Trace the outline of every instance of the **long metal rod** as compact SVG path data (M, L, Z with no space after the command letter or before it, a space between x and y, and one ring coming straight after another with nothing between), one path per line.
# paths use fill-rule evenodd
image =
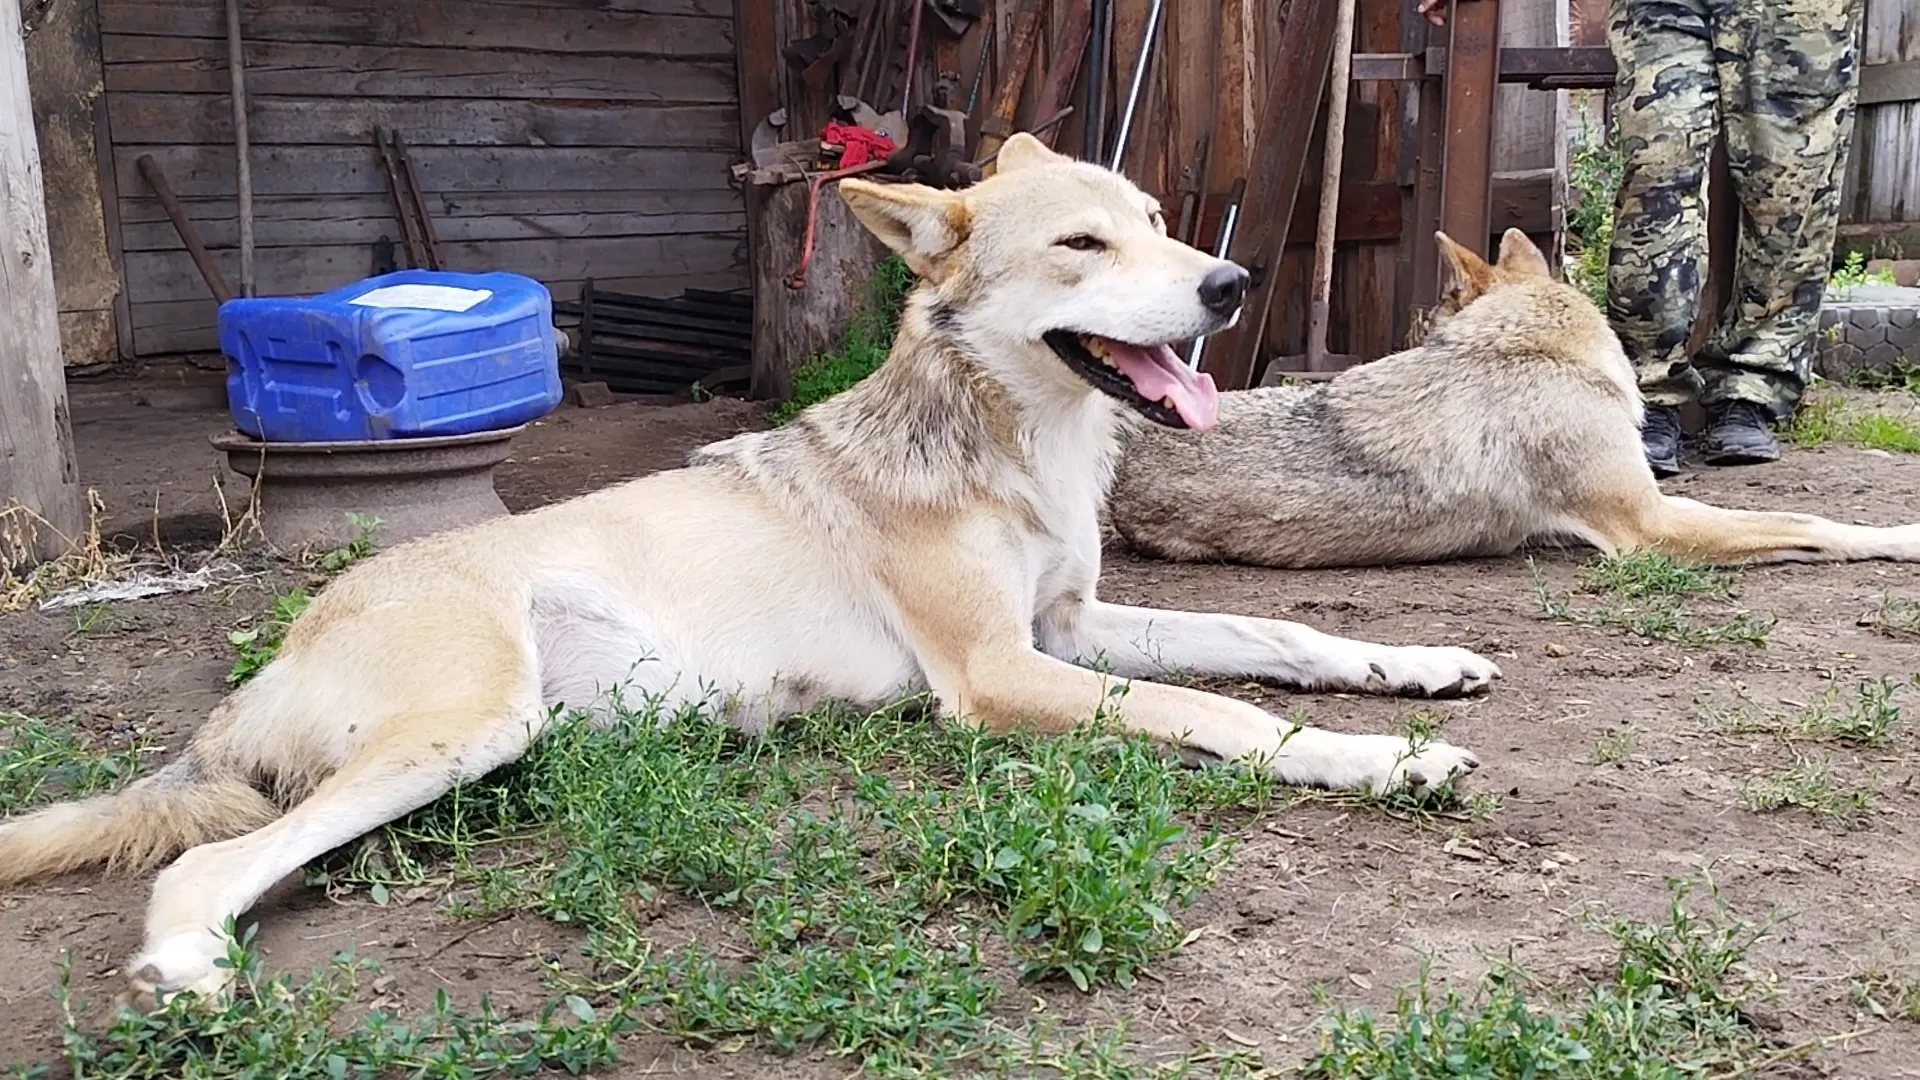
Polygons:
M237 168L237 187L240 257L240 294L249 297L255 295L254 255L255 251L252 188L245 79L245 62L238 0L226 0L227 33L231 84L231 100Z
M1104 158L1104 127L1106 120L1105 90L1109 75L1110 53L1110 0L1094 0L1090 17L1089 48L1086 95L1086 111L1083 118L1084 132L1083 160L1098 162Z
M1146 75L1149 68L1164 9L1164 0L1153 0L1138 56L1134 68L1127 98L1120 119L1109 162L1109 168L1118 172L1126 150Z
M1223 259L1227 257L1236 228L1246 185L1244 179L1235 181L1224 209L1214 250L1215 257ZM1194 340L1190 346L1186 360L1190 370L1200 371L1206 338L1203 336Z

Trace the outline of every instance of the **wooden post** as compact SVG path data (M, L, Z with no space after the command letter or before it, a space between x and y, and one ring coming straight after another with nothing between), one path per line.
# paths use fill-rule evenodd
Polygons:
M226 11L231 92L231 105L237 168L237 202L240 254L240 287L242 297L255 296L253 193L248 126L248 108L245 84L245 65L239 6L240 0L227 0Z
M0 511L13 510L0 525L0 561L33 561L61 555L82 533L87 512L78 480L66 393L43 190L19 9L19 4L0 2Z
M1490 239L1494 134L1494 107L1500 64L1498 0L1454 0L1448 21L1449 40L1445 81L1445 138L1441 185L1441 227L1455 242L1485 257Z
M808 225L809 184L756 185L750 181L744 186L763 207L760 238L752 253L755 301L750 396L758 400L784 401L793 395L793 373L811 358L836 347L853 315L865 298L867 283L885 250L875 236L856 220L834 183L821 188L813 228L813 245L804 288L796 290L788 283L802 257Z
M1337 0L1297 0L1289 8L1270 73L1257 131L1260 143L1249 148L1250 168L1241 223L1231 247L1231 258L1251 272L1254 279L1237 326L1209 340L1203 364L1221 390L1247 389L1259 375L1261 351L1281 273L1281 262L1322 94L1329 75L1334 44Z

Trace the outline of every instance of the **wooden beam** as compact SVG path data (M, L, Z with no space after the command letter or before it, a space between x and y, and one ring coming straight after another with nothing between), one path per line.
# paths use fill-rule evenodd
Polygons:
M1244 206L1229 256L1253 274L1253 283L1236 327L1210 339L1203 366L1223 391L1251 386L1280 276L1280 264L1331 62L1335 29L1336 0L1294 0L1287 13L1257 126L1262 142L1249 150L1251 159Z
M1400 242L1405 224L1402 187L1388 180L1343 183L1336 217L1335 240L1337 244ZM1530 234L1554 232L1553 201L1553 178L1550 169L1515 173L1499 173L1494 176L1490 238L1514 226ZM1318 226L1318 186L1301 186L1287 231L1287 247L1293 248L1311 245ZM1224 193L1216 192L1209 196L1207 210L1199 217L1199 236L1215 236L1224 203Z
M1499 0L1454 0L1448 23L1449 36L1447 73L1445 77L1444 161L1442 166L1440 228L1455 240L1485 257L1490 233L1494 134L1494 106L1500 54L1498 32Z
M1863 65L1860 75L1859 104L1863 106L1920 101L1920 60L1902 61Z
M0 511L9 515L0 525L0 564L21 564L59 556L81 537L87 509L79 486L67 400L41 172L18 3L0 3Z

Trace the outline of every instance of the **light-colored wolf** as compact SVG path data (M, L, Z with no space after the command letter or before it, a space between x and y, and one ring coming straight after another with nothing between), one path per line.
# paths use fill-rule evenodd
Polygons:
M175 859L156 879L143 949L126 967L137 996L224 987L222 924L304 863L521 755L561 707L611 713L608 695L708 705L749 732L832 699L871 705L930 690L943 712L997 729L1061 732L1095 717L1117 679L1133 679L1117 710L1123 725L1214 758L1255 762L1290 783L1369 789L1434 786L1477 764L1469 752L1446 744L1300 728L1243 701L1145 679L1169 670L1265 679L1304 687L1440 695L1479 691L1499 674L1494 664L1463 649L1370 645L1276 620L1123 607L1098 601L1099 513L1124 419L1205 430L1217 419L1213 384L1180 364L1168 344L1231 326L1247 285L1246 271L1167 238L1157 203L1115 173L1059 156L1023 135L1003 146L997 175L962 193L846 181L841 190L860 220L903 256L920 278L889 359L873 377L775 431L743 435L699 450L686 466L532 512L392 549L335 580L293 627L278 658L216 708L179 758L121 793L53 807L0 825L0 882L105 862L129 870Z
M1219 425L1202 439L1177 430L1143 429L1128 441L1108 507L1115 532L1144 553L1177 560L1217 560L1286 568L1386 565L1513 553L1532 540L1580 541L1611 554L1653 549L1681 559L1720 564L1774 561L1920 560L1920 525L1866 528L1804 514L1730 510L1660 493L1638 436L1643 408L1635 376L1605 318L1581 292L1552 278L1546 259L1521 231L1509 230L1493 265L1440 234L1452 281L1420 346L1349 370L1316 386L1267 388L1220 395Z

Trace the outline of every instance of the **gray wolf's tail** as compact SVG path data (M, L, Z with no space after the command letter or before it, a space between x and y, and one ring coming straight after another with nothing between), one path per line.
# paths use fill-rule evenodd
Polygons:
M0 824L0 884L9 884L104 863L111 869L139 872L156 867L191 846L244 834L276 818L280 811L242 776L204 763L200 747L192 747L180 758L119 792L51 806Z

